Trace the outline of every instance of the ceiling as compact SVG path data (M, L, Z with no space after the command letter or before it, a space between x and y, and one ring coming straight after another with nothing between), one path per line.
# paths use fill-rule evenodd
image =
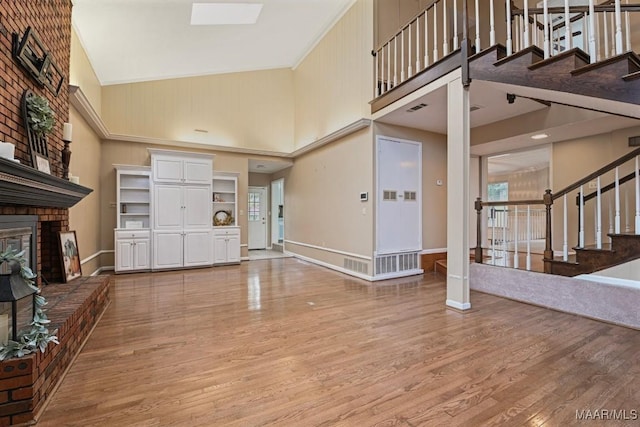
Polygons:
M72 18L74 27L102 85L254 70L295 67L322 36L355 0L243 0L243 3L264 3L256 25L190 25L192 0L72 0L74 5ZM195 0L200 3L233 3L235 0Z

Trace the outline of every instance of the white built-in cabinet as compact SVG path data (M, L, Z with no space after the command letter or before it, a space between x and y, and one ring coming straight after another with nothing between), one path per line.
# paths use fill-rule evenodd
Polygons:
M240 234L240 227L237 226L238 202L238 173L230 172L218 172L214 174L212 182L212 189L213 193L212 200L214 227L214 264L223 264L240 263L241 259ZM231 218L233 219L226 225L216 225L216 218L219 221Z
M147 270L151 269L150 218L151 207L150 178L151 171L150 167L125 165L115 165L116 173L116 208L117 212L116 227L114 231L115 261L115 273Z
M212 215L211 195L212 191L212 174L213 164L211 155L163 150L149 149L151 157L153 205L152 212L153 250L152 269L165 269L185 267L205 266L213 264Z

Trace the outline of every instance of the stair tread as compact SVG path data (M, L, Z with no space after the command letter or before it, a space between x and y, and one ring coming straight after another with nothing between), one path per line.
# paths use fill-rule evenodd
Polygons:
M572 76L576 76L600 68L604 67L611 64L622 61L630 61L634 64L636 68L640 69L640 57L632 51L630 51L622 54L611 57L594 63L590 63L571 71ZM624 78L623 76L620 77Z
M529 54L539 55L541 60L534 62L534 64L543 60L544 56L544 51L536 46L533 45L529 47L513 54L509 56L505 56L494 63L494 66L499 66L509 62L513 61Z
M544 59L533 64L528 67L530 70L534 70L546 66L546 65L561 61L567 58L574 56L581 60L587 64L590 62L590 57L585 52L578 48L574 48L551 57Z

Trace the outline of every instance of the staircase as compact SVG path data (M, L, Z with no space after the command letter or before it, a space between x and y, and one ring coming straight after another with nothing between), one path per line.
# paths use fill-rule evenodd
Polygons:
M469 76L473 79L524 86L633 104L640 105L640 58L635 52L628 52L594 63L590 63L590 56L580 49L574 48L545 59L543 51L536 46L532 46L506 57L506 48L498 44L469 58Z

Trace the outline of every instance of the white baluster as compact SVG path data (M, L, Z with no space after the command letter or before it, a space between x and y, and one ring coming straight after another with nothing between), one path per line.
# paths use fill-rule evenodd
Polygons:
M572 48L572 33L570 15L570 11L569 0L564 0L564 8L565 14L564 12L565 34L565 50L568 50Z
M374 97L380 96L381 94L380 82L379 78L379 74L380 58L381 52L380 50L376 52L375 63L375 75L374 80L375 84L374 89Z
M568 227L567 220L568 222L567 197L567 193L563 197L563 261L568 261Z
M623 45L622 24L622 20L621 7L620 0L615 0L615 41L616 55L619 55L623 53Z
M531 216L530 205L528 205L527 208L527 220L526 218L527 226L527 244L526 265L526 270L529 271L531 270Z
M511 0L506 0L506 20L507 38L506 42L507 56L510 56L513 52L512 34L511 6Z
M584 12L582 18L582 47L585 51L588 55L589 53L588 35L587 16L588 16L586 12Z
M600 177L597 178L596 209L596 245L597 249L602 249L602 223L601 188L601 182Z
M480 26L479 5L479 0L475 0L475 15L476 39L475 37L476 52L480 52L481 50L480 35Z
M408 78L412 77L413 73L412 62L412 29L411 22L408 27Z
M594 14L596 28L595 26L594 40L601 36L600 28L600 20L598 16ZM598 42L594 42L596 47L596 60L599 61L602 56L601 57L600 43L598 39Z
M424 59L424 65L426 69L429 65L428 44L429 38L428 23L428 19L427 12L429 11L425 11L424 24L424 50L425 54Z
M608 58L609 56L609 36L608 29L607 16L607 12L605 11L603 12L604 42L604 59Z
M391 88L392 79L391 70L391 43L388 43L387 46L388 47L387 52L387 84L386 91L390 90Z
M514 231L514 258L513 265L515 269L519 268L518 249L518 207L516 204L515 208L515 212Z
M619 234L621 226L620 211L620 196L619 173L619 167L616 167L615 172L615 216L614 233Z
M394 38L394 78L393 76L394 87L397 86L398 82L397 76L398 60L398 56L397 51L398 53L397 46L397 34Z
M507 255L508 245L506 231L507 222L508 216L507 206L504 206L502 213L502 251L502 262L504 267L508 266L508 253Z
M635 161L635 208L636 206L635 213L635 234L640 234L640 177L639 158L640 156L636 156Z
M525 48L529 47L529 42L530 38L529 33L529 21L528 4L528 0L524 0L524 27L523 44L523 48Z
M544 49L544 57L545 59L550 57L550 51L549 28L549 23L548 4L548 0L543 0L543 11L544 15L543 24ZM506 26L509 28L509 25Z
M433 31L433 38L434 36L433 45L434 46L433 53L433 59L434 63L438 61L439 58L437 44L438 46L437 27L437 3L434 3L433 8L434 15L433 26L434 26Z
M609 56L611 57L616 55L616 34L615 13L611 13L613 14L610 14L611 33L611 51Z
M628 11L625 11L625 19L626 39L626 51L631 51L631 34L630 19L630 15ZM628 5L628 0L624 3Z
M491 251L492 255L491 257L492 265L495 265L495 231L496 213L495 208L492 208L491 211L492 218L491 222L492 234L492 241L491 246L492 250Z
M490 0L490 46L496 45L495 44L495 23L494 0ZM507 24L509 17L510 11L507 11ZM509 0L507 0L507 5L509 2Z
M607 235L609 236L609 240L611 243L611 239L610 235L615 232L614 231L614 210L611 201L612 196L609 194L607 198L608 202L608 220L609 226Z
M519 51L521 50L520 37L521 33L520 26L520 18L517 14L514 19L515 31L514 29L515 35L515 40L514 47L515 51Z
M629 210L628 189L628 185L624 185L624 209L625 229L625 233L630 233L631 229L630 222Z
M447 4L446 0L443 0L443 56L447 56L449 53L448 34L447 13Z
M458 49L459 45L458 29L457 14L458 14L457 7L457 0L453 0L453 33L454 31L453 38L453 50L454 50Z
M537 14L534 14L533 17L533 45L538 46L539 40L539 33L537 25L538 21L537 22L538 17Z
M404 50L405 45L404 34L405 36L405 31L406 30L402 29L401 34L401 52L400 56L401 60L400 73L400 82L403 82L405 79L405 48Z
M421 67L420 60L420 19L419 15L416 21L416 73L420 72Z
M580 188L579 201L580 210L579 211L580 215L579 216L579 247L584 248L585 242L585 236L584 211L586 207L584 203L584 188L581 184Z

